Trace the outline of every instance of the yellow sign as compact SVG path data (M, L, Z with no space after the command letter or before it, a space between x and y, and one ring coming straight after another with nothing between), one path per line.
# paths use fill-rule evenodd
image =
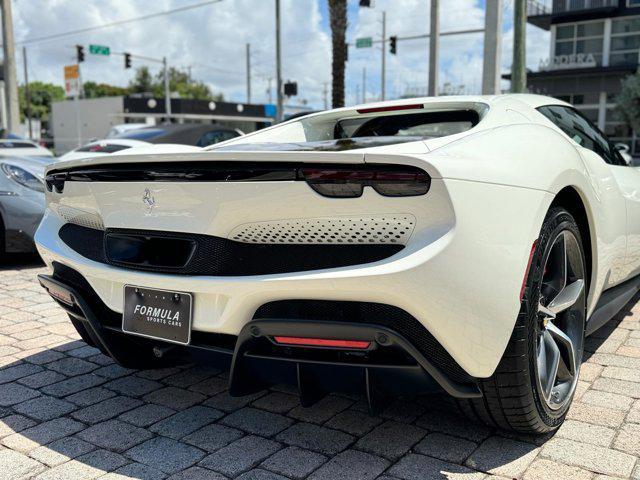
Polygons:
M65 81L67 80L74 79L78 79L79 77L79 71L78 66L79 65L75 64L74 65L70 65L64 66L64 73Z

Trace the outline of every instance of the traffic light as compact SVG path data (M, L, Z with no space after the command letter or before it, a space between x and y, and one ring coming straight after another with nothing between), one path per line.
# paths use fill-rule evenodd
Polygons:
M77 63L85 62L83 61L85 60L84 47L81 45L76 45L77 57Z
M371 7L371 0L360 0L359 2L359 6L362 7Z
M289 81L285 83L284 84L284 95L288 97L296 96L298 93L298 89L297 82L293 82Z
M390 53L394 55L397 53L397 43L398 37L396 36L391 36L390 35L389 40Z
M132 64L131 63L131 54L129 53L124 53L124 63L125 69L127 69L131 68Z

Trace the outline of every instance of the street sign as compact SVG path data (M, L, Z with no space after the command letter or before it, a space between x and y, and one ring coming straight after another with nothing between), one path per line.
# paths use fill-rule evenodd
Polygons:
M64 66L65 93L67 97L77 96L79 92L79 69L77 64Z
M364 38L360 38L356 39L356 48L371 48L372 46L372 38L370 37L362 37Z
M110 55L110 47L102 45L89 45L89 53L96 55L102 55L106 56Z

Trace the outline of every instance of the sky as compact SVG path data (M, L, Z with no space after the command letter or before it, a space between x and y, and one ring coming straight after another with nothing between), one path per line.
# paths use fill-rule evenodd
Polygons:
M122 56L101 57L88 54L88 44L108 45L113 52L126 52L149 57L167 56L170 65L191 70L193 78L206 82L215 93L221 92L228 101L246 102L245 44L251 43L252 83L252 104L269 102L269 90L275 102L275 17L274 0L222 0L217 3L167 15L42 42L26 43L29 79L63 84L63 66L75 62L75 44L85 45L86 60L81 66L83 80L126 86L133 76L136 66L147 65L155 74L160 68L159 64L134 58L132 69L125 70ZM323 108L325 84L330 102L331 70L331 35L328 16L327 0L281 0L283 79L297 81L299 95L291 100L291 104L306 104L313 108ZM22 63L22 41L141 16L199 3L203 0L13 0L13 10L19 81L23 84ZM381 12L386 11L387 35L407 36L425 34L429 29L429 0L372 0L373 8L360 8L357 0L348 0L348 21L347 40L354 43L357 37L381 38ZM468 94L480 93L482 64L483 33L441 37L440 48L440 88L449 83L451 89ZM387 100L412 92L425 95L428 75L428 39L398 41L398 55L387 54L386 83ZM361 103L363 88L363 69L366 69L366 100L380 97L381 59L380 45L375 44L371 49L350 49L346 72L346 104ZM480 28L484 27L484 0L440 0L440 32ZM541 59L548 58L550 33L527 24L527 67L536 71ZM503 24L502 71L510 71L513 31L513 0L504 0Z

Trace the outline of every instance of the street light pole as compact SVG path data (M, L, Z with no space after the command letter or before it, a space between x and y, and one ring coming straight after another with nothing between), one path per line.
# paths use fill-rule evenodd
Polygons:
M503 0L487 0L485 10L484 48L483 59L482 88L483 95L494 95L500 93L500 68L502 29L502 20Z
M512 93L522 93L526 91L526 72L525 68L526 62L525 50L526 38L526 5L525 0L514 0L514 34L513 57L511 85L511 89Z
M276 122L278 123L283 120L283 102L281 62L281 50L280 27L280 0L275 0L275 6L276 10L275 14L276 20L276 87L277 101Z
M166 55L162 60L164 75L164 83L165 105L165 110L168 124L171 120L172 113L171 108L170 89L169 84L169 75L167 62Z
M386 13L384 10L382 13L382 46L381 69L381 100L384 101L385 99L386 70Z
M430 5L430 24L429 47L429 63L428 86L428 96L437 96L438 92L439 46L439 5L438 0L431 0Z
M246 86L247 92L246 94L247 98L247 104L251 103L251 71L250 48L250 43L246 43Z
M27 51L24 45L22 50L23 54L23 63L24 71L25 91L26 113L26 118L28 126L28 131L29 139L33 139L33 136L31 120L30 97L29 87L28 72Z
M5 93L7 104L7 117L4 125L10 132L16 132L19 126L20 120L18 94L17 77L14 46L11 0L1 0L0 6L2 11L2 30L3 36L4 70Z

